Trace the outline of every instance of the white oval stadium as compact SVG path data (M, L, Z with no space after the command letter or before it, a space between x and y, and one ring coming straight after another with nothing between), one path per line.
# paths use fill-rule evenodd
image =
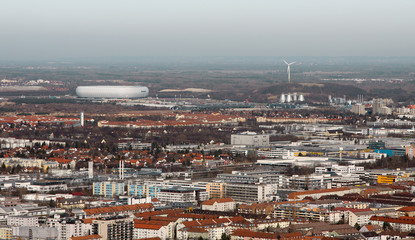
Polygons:
M149 89L147 87L139 86L106 86L100 85L98 86L78 86L76 89L76 93L78 97L85 98L138 98L147 97L149 93Z

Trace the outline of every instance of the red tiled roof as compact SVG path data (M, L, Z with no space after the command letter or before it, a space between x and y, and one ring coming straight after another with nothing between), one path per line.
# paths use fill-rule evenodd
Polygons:
M392 223L407 224L415 225L415 217L400 217L396 218L380 216L372 216L370 219L370 220L375 221L380 221Z
M206 229L202 228L198 228L194 227L196 228L188 228L187 231L188 232L205 233L208 232Z
M371 225L367 224L369 225L365 225L362 227L367 227L365 228L369 231L374 231L374 229L373 225Z
M405 206L407 207L403 207L399 209L398 210L398 211L405 212L411 212L415 211L415 206Z
M278 236L275 234L271 233L255 232L245 229L237 229L236 231L235 229L231 235L234 236L244 237L253 238L270 239L278 239Z
M81 220L83 221L83 222L87 224L92 224L94 219L95 220L98 218L86 218Z
M173 214L170 214L167 216L183 218L198 219L209 219L218 218L218 216L205 214L201 214L187 213L177 213Z
M164 226L160 225L146 224L136 224L135 222L134 227L134 228L145 229L158 230L162 227Z
M157 237L153 237L155 238L148 238L134 239L132 240L161 240L161 238Z
M344 187L340 188L325 189L317 190L313 190L298 192L293 192L288 195L288 198L291 199L297 198L297 196L308 195L323 193L329 193L343 191L349 190L351 189L347 187Z
M71 240L84 240L97 239L101 239L102 237L100 235L96 234L95 235L91 235L76 237L71 237Z
M148 212L141 213L137 213L134 215L138 218L142 218L154 216L167 215L173 215L174 218L174 214L176 214L184 212L184 210L182 209L168 209L166 210L160 210Z
M231 222L230 219L226 218L218 218L214 219L208 219L191 221L187 221L181 222L188 228L198 226L205 226L221 224L225 223L229 223Z
M363 209L351 208L341 207L337 207L332 210L339 211L349 211L354 213L357 212L363 212L372 211L372 210L368 208Z
M82 210L87 214L85 215L105 214L108 213L113 213L127 211L131 211L143 209L147 209L149 210L154 209L154 206L150 203L144 203L144 204L124 205L120 206L108 207L94 208L90 209L86 209Z
M280 235L282 240L283 239L287 239L285 240L292 239L301 239L303 235L301 232L293 232L291 233L281 233Z
M202 205L212 205L216 202L217 203L222 203L233 202L235 201L231 198L221 198L219 199L212 199L202 202Z
M147 220L143 219L134 219L134 224L141 224L158 225L165 226L169 225L171 221L165 220L157 220L151 219Z

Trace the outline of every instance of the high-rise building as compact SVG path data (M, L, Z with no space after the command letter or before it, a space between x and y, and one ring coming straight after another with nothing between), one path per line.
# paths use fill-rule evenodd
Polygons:
M226 195L225 188L226 190L226 183L222 182L211 182L206 184L206 191L209 192L209 195L211 199L213 199L224 198Z
M356 104L352 106L351 111L352 112L359 115L363 115L366 114L365 105L360 104Z
M113 218L104 219L98 220L93 220L93 233L101 236L103 240L132 240L133 238L134 223L133 218L115 217Z
M89 161L88 164L88 178L91 179L92 179L94 175L93 170L93 161Z

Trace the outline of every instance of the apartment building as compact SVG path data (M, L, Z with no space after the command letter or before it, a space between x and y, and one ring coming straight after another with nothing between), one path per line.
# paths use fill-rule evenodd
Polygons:
M23 216L19 215L21 216L8 216L7 219L7 225L14 226L31 226L35 227L39 226L39 218L36 216Z
M166 238L167 226L153 224L136 223L134 226L133 235L133 239L137 239L146 238L144 239L150 238L154 238L158 237L162 240L166 240Z
M334 176L333 178L330 174L326 174L322 175L294 175L290 177L287 177L288 181L287 187L293 189L304 189L308 190L317 189L323 189L327 188L332 185L331 184L333 180Z
M169 204L175 206L180 207L188 207L192 206L196 204L200 201L205 201L209 199L209 193L206 191L199 189L193 188L171 187L173 188L168 188L160 190L158 194L158 198L160 202Z
M226 187L226 183L222 182L211 182L206 184L206 191L210 193L209 194L210 198L224 198L226 195L226 190L225 192Z
M218 174L217 176L217 180L222 182L231 183L247 184L258 183L277 183L281 187L285 184L285 180L286 180L285 176L278 171L253 171L251 172L235 172L232 174Z
M96 220L93 220L93 233L101 236L103 240L129 240L133 239L133 235L134 225L133 218L115 217L112 218Z
M129 184L128 187L128 195L133 196L149 197L156 198L158 197L158 193L159 193L161 189L166 188L164 187L159 185L139 184Z
M150 203L142 203L144 204L125 205L109 207L102 207L98 208L84 209L79 212L72 212L76 217L83 218L93 218L110 217L120 215L131 215L131 214L147 212L154 211L154 206Z
M103 196L108 197L112 197L117 196L124 195L124 183L120 182L94 182L93 185L93 195Z
M364 171L364 167L359 166L351 165L342 166L337 164L334 164L330 166L319 167L315 167L315 173L320 174L331 172L334 172L340 175L348 174L358 172L362 172Z
M247 203L267 201L271 199L270 195L276 192L277 186L272 184L238 184L230 183L226 185L226 196L232 199L237 202Z
M61 219L57 217L55 218L48 218L47 223L48 227L52 228L56 228L58 231L58 235L57 240L65 240L70 238L71 237L78 237L86 235L90 235L92 232L92 225L83 223L81 220L75 219Z
M234 211L236 207L236 204L232 198L221 198L219 199L212 199L202 202L202 210L217 211Z
M373 225L377 225L382 227L385 223L389 224L394 230L405 232L415 231L415 217L404 217L406 216L396 217L376 216L371 216L370 221Z
M0 239L5 240L11 240L13 235L12 234L12 228L11 226L7 226L3 225L4 226L0 226Z

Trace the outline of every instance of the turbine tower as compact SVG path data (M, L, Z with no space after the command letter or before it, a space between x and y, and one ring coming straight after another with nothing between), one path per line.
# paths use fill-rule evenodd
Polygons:
M287 63L287 69L288 79L288 83L290 83L290 66L295 63L297 62L293 62L289 63L284 60L283 60L286 65Z

